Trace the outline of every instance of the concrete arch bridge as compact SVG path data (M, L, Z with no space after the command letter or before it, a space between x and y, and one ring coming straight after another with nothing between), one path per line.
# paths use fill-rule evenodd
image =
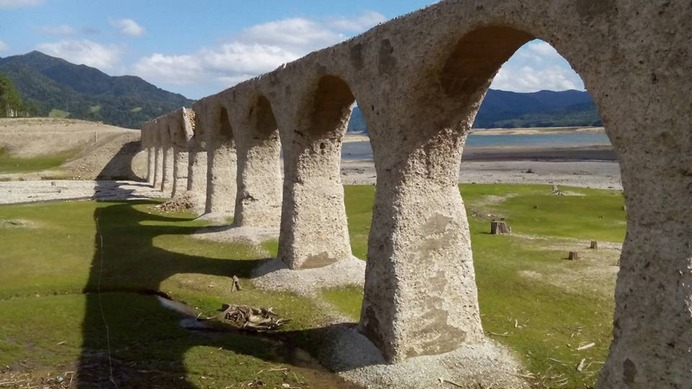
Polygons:
M614 338L598 382L600 387L689 387L692 382L692 136L692 56L692 4L688 1L603 0L450 0L385 23L346 42L310 54L294 62L196 102L191 110L178 110L144 125L141 139L150 156L150 180L175 195L189 190L203 200L207 212L233 212L236 226L280 227L279 257L294 271L327 265L351 256L339 167L341 143L354 101L358 101L369 129L377 176L376 193L368 252L364 299L359 329L392 364L420 355L438 354L483 341L467 219L456 183L464 142L484 94L501 65L523 44L537 37L551 44L581 75L596 104L619 159L628 212L627 229L615 293Z

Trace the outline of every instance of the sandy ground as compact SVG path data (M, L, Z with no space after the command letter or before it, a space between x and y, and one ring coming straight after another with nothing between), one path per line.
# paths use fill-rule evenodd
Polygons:
M14 174L0 173L0 204L91 198L102 200L131 198L166 197L162 192L156 191L141 181L145 174L146 158L139 150L139 131L76 120L38 118L34 119L0 119L0 145L15 156L29 157L73 150L76 156L57 170L32 173ZM618 190L622 190L619 167L612 148L604 146L587 147L547 148L514 147L466 149L459 174L459 183L489 183L552 184ZM371 185L377 182L373 160L343 160L342 165L342 180L344 184L360 184ZM566 131L558 129L545 129L482 130L478 132L526 133ZM367 135L348 135L344 139L345 143L368 141ZM121 178L125 181L93 181L98 178ZM584 128L575 131L602 131L602 129ZM56 176L70 180L55 180Z
M622 190L620 175L619 164L615 161L586 160L568 161L540 160L510 160L472 161L462 161L459 178L459 183L500 183L523 184L551 184L615 190ZM374 184L377 180L373 161L342 161L342 180L344 184L352 185L361 184Z
M464 152L459 177L459 183L501 183L524 184L552 184L618 190L622 190L619 165L615 154L611 146L583 146L579 147L479 147L467 148ZM343 160L342 165L342 179L345 184L374 184L376 180L375 166L372 160ZM474 134L483 135L555 133L570 131L595 133L604 132L603 128L531 128L527 129L500 129L474 130ZM357 134L349 135L344 138L344 143L369 141L367 135Z
M140 148L140 131L120 128L100 123L69 119L46 118L0 119L0 147L14 157L27 158L56 154L67 152L73 155L64 165L57 169L32 173L13 174L0 172L0 180L36 180L58 178L83 180L106 179L116 179L137 180L144 176L146 167L143 155L135 158Z

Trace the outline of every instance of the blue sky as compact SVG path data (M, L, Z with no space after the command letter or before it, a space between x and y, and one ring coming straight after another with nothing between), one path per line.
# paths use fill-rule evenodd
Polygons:
M436 2L432 0L380 0L376 1L272 0L239 1L235 0L158 1L148 0L0 0L0 57L22 54L35 50L79 64L93 66L111 75L137 75L162 88L196 99L223 90L241 81L271 70L283 63L299 58L312 51L329 46L365 31L376 24ZM583 89L583 83L567 63L551 46L541 41L533 41L521 48L500 71L491 86L496 89L526 92L541 90Z

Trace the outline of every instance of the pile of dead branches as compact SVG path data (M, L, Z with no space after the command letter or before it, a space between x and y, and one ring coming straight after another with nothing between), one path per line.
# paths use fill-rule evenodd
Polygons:
M166 212L174 212L185 211L190 210L194 208L194 203L192 197L187 193L181 196L178 196L164 203L157 205L156 209Z
M245 305L223 304L218 318L223 322L227 323L239 329L254 332L263 332L277 330L290 320L286 319L280 317L273 312L271 308L257 308Z

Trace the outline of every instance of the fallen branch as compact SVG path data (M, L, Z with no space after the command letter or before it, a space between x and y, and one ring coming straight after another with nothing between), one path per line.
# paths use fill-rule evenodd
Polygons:
M585 364L585 359L581 359L581 360L577 366L576 369L578 372L582 372L584 370Z
M577 347L577 349L575 350L580 351L585 350L591 348L595 346L595 342L594 344L593 342L582 346Z

